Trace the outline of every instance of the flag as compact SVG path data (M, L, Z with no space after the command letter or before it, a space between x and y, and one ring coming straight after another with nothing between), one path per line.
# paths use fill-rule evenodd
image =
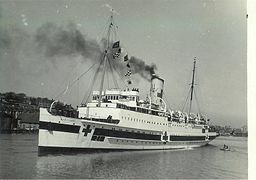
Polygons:
M130 68L130 64L128 63L127 62L127 67Z
M128 61L128 53L125 57L124 55L124 61Z
M63 94L65 95L67 92L69 88L69 85L67 85L66 89Z
M131 70L127 70L129 71L124 75L126 76L130 76L131 74Z
M113 59L115 59L119 57L120 55L120 53L114 53L113 55Z
M118 41L114 43L112 47L113 48L119 48L120 44L120 41Z
M118 58L120 56L121 52L121 48L116 49L118 48L114 48L111 50L112 56L113 54L113 59ZM114 45L113 44L113 46L114 46Z
M113 54L113 59L117 58L118 55L117 54Z

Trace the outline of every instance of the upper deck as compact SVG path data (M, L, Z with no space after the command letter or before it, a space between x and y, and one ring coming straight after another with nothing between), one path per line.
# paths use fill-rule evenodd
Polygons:
M127 90L113 89L108 89L102 92L102 103L109 103L107 102L117 103L129 106L134 106L132 107L138 106L139 100L139 90L134 88L132 90L126 89ZM99 100L99 91L93 91L92 96L92 101L88 104L93 104L98 102Z

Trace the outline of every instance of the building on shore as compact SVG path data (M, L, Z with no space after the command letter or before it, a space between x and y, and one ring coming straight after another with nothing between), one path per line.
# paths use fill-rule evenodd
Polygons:
M24 132L27 131L37 131L39 127L39 108L41 107L49 109L51 105L54 100L49 100L48 98L34 97L29 97L22 93L6 92L8 93L0 93L0 133ZM78 117L78 112L70 105L59 102L55 102L53 107L52 112L58 115L64 115L70 117Z
M35 112L31 113L25 113L21 114L21 115L18 120L18 124L17 131L38 131L39 127L39 112Z

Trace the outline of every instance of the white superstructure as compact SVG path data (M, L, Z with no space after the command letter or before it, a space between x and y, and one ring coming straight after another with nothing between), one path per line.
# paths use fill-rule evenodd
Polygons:
M199 120L192 123L185 123L182 118L175 119L175 112L167 112L164 108L152 109L153 103L149 101L143 101L139 100L139 93L138 89L126 90L110 89L102 92L102 102L100 108L98 105L99 92L93 91L92 101L86 105L78 108L79 113L78 118L74 118L50 114L46 109L40 109L39 147L41 150L50 149L54 149L71 148L75 150L98 149L149 149L169 149L176 148L199 147L207 144L218 135L214 132L209 132L209 126L204 123L199 124ZM164 101L160 97L154 102ZM155 83L155 79L153 79L152 84ZM151 99L155 96L151 94ZM162 88L164 85L160 83Z

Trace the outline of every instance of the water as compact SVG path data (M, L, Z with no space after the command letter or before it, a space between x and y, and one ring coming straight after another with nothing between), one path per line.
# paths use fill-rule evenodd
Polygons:
M154 151L136 151L116 152L69 155L58 155L38 156L37 151L37 135L26 134L10 135L0 134L0 179L7 178L62 178L141 178L152 179L166 178L170 179L183 178L222 179L248 179L247 171L248 167L247 138L233 137L219 137L213 141L206 147L181 150L172 150L164 151L160 150ZM231 151L227 152L218 150L225 144L231 146Z

